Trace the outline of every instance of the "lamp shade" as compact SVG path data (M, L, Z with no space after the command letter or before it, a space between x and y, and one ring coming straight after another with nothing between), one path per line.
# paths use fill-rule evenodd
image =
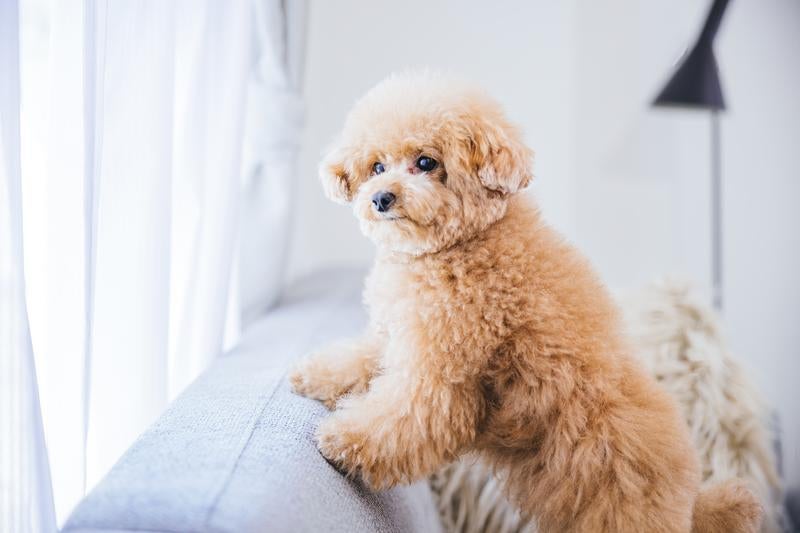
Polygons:
M714 0L702 30L693 48L683 57L674 73L653 102L653 106L672 106L695 107L706 109L721 110L725 108L725 104L716 61L713 50L713 42L729 0Z

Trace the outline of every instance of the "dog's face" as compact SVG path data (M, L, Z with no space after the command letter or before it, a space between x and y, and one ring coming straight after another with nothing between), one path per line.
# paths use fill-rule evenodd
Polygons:
M348 115L342 135L320 165L320 175L327 195L336 202L352 203L363 232L379 246L388 250L418 255L435 252L474 236L504 215L509 196L526 186L531 178L531 152L522 142L518 131L507 121L498 105L479 92L450 82L436 74L392 76L366 94Z

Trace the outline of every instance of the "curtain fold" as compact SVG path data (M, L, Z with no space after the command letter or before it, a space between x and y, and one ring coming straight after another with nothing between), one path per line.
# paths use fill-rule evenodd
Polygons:
M136 436L162 411L167 399L167 355L170 253L174 22L173 3L160 1L124 2L87 1L84 16L85 173L86 249L87 336L85 354L87 486L94 485Z
M239 272L242 321L247 324L277 301L282 287L289 243L290 226L297 171L297 160L302 138L303 118L302 90L307 4L304 0L255 0L252 27L254 59L247 87L247 119L244 138L242 224L241 243L239 249Z
M175 253L171 271L169 361L170 368L169 397L173 396L190 382L219 352L222 346L228 300L238 296L230 290L235 247L240 226L239 211L241 189L239 177L245 110L245 86L250 65L249 22L252 15L250 1L242 0L225 2L181 0L175 4L179 19L175 67L174 149L173 174L173 249ZM238 304L230 306L234 315L226 319L238 324Z
M44 532L56 531L51 483L39 403L38 390L27 312L23 255L20 117L19 12L16 0L0 1L0 531L11 533Z

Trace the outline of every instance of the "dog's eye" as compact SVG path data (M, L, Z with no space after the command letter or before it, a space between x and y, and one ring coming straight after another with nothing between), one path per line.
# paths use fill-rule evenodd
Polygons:
M375 164L374 162L372 169L372 173L375 175L383 173L385 169L384 165L380 162L376 162Z
M422 156L416 160L416 167L425 172L428 172L436 168L437 164L436 160L426 156Z

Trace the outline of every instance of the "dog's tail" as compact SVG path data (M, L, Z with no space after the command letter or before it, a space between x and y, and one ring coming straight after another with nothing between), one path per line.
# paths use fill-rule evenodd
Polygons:
M731 480L705 489L700 493L694 504L692 526L692 533L756 533L760 529L763 511L762 507L755 495L740 480Z

